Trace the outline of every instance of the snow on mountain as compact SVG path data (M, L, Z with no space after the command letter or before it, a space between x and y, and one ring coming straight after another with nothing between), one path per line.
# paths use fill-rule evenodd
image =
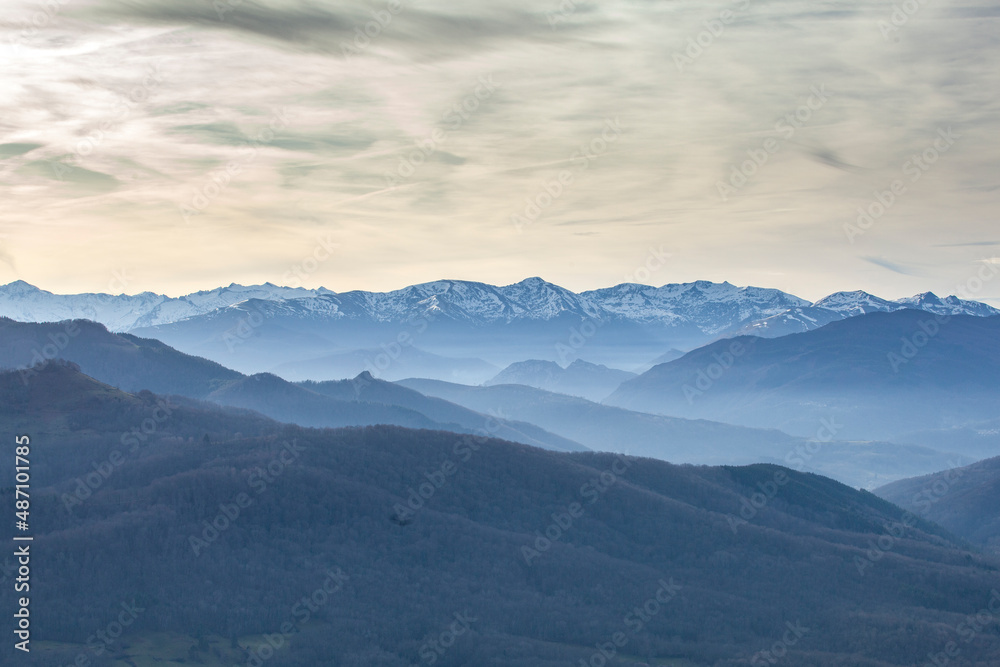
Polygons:
M930 292L892 301L886 300L862 291L834 293L807 306L793 308L775 315L746 325L738 332L770 338L812 330L834 321L874 312L893 312L909 308L945 315L956 315L961 314L985 317L1000 314L1000 310L979 302L962 300L952 295L942 299Z
M896 302L888 301L859 290L850 292L837 292L821 299L812 304L813 307L829 309L845 316L855 316L875 312L891 312L905 307Z
M313 290L275 286L269 283L258 286L245 286L232 284L228 287L199 292L176 298L145 292L135 295L114 295L95 293L68 295L57 295L34 287L23 281L17 281L0 287L0 315L19 321L34 322L57 321L82 318L100 322L113 331L127 331L140 327L171 323L185 318L203 314L253 298L273 301L332 293L325 289Z
M287 315L318 320L347 319L380 322L402 322L425 316L481 325L528 320L551 320L565 315L696 330L707 336L747 333L770 336L812 329L835 320L870 312L913 308L944 314L996 315L1000 311L987 305L950 296L942 299L930 292L891 302L861 291L839 292L813 303L779 290L700 281L657 287L628 283L578 294L534 276L512 285L496 286L470 281L440 280L383 293L360 291L338 293L325 289L288 288L270 284L246 286L236 284L174 298L147 292L135 295L82 294L56 295L19 281L0 287L0 315L19 321L57 321L79 317L100 322L115 332L168 324L237 307L271 315Z
M550 319L564 313L570 313L585 317L600 317L602 314L600 305L588 298L587 293L577 294L536 277L532 277L518 283L498 288L498 292L511 301L519 305L531 319Z
M625 319L643 322L663 321L671 323L690 322L707 334L719 334L745 322L764 318L794 307L808 305L809 302L779 290L754 287L736 287L727 282L719 284L706 281L665 285L659 288L634 284L627 284L581 293L591 299L603 309Z
M944 315L953 315L962 314L978 316L991 316L1000 314L1000 310L980 302L959 299L955 296L949 296L942 299L930 291L910 297L895 301L905 307L913 308Z

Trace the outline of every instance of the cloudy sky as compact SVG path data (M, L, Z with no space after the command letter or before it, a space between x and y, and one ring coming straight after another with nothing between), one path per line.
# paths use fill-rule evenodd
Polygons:
M1000 103L1000 5L977 0L908 2L909 15L885 1L740 0L725 2L638 0L345 1L155 0L7 1L0 26L0 283L21 279L54 292L149 290L174 295L236 282L383 290L446 277L507 284L535 274L577 291L629 281L657 284L703 279L780 288L813 299L841 289L864 289L892 299L928 290L948 294L1000 260ZM967 295L1000 305L1000 279L991 278Z

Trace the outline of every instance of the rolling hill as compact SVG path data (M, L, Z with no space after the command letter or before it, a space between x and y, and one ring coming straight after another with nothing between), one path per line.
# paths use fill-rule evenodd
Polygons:
M587 448L567 439L526 424L509 424L502 418L490 419L488 415L474 415L454 405L451 413L463 415L459 422L440 422L412 408L418 403L410 395L405 396L408 405L395 405L383 400L369 402L359 391L360 387L367 386L366 395L373 391L363 376L346 384L352 388L336 397L288 382L272 374L260 374L248 377L210 361L182 353L158 341L125 334L113 334L102 325L84 320L42 324L20 323L0 317L0 368L20 368L18 375L25 384L31 384L38 372L30 365L49 358L68 360L77 364L83 372L108 384L132 392L143 390L210 401L223 405L250 409L277 420L312 427L334 427L385 424L466 432L487 428L515 441L565 451L579 451ZM421 402L420 406L434 406L437 414L450 414L439 403Z
M856 487L871 488L902 477L938 470L955 462L969 463L973 460L927 447L868 441L842 441L834 438L836 428L818 432L809 441L772 429L749 428L704 420L675 418L632 411L521 385L503 385L476 387L423 379L408 379L398 383L427 395L436 396L471 409L529 422L597 450L621 452L679 463L715 464L773 462L826 475Z
M245 664L255 659L280 667L333 664L397 667L431 661L439 665L499 664L535 667L595 662L617 667L639 663L693 667L756 665L780 652L786 665L890 667L917 664L946 647L968 616L987 606L1000 583L998 562L970 551L942 529L872 495L817 476L773 466L694 467L608 454L552 452L499 440L388 426L332 430L306 430L200 402L177 405L136 453L128 452L79 502L68 502L102 463L121 459L121 424L152 419L163 397L127 394L84 376L67 364L48 364L28 386L14 373L0 374L2 439L12 440L11 419L32 434L32 463L47 471L32 488L32 619L39 629L40 659L64 666L102 646L104 661L168 664ZM967 665L986 665L1000 660L1000 625L992 617L961 649ZM127 619L106 643L94 634L117 619ZM12 642L3 643L0 658L11 662Z
M901 480L876 489L876 494L912 512L937 523L974 544L995 554L1000 554L1000 514L997 510L1000 505L1000 457L995 457L967 466L955 468L916 478Z
M555 362L540 360L529 360L512 364L496 375L482 384L489 386L504 384L514 384L525 385L557 393L586 398L595 401L600 401L613 391L623 382L636 376L634 373L587 362L581 359L576 359L564 368ZM430 377L426 375L413 374L408 377Z
M611 405L672 416L709 419L748 426L781 429L796 435L813 438L825 418L841 424L837 437L857 439L889 439L913 431L944 428L996 418L1000 399L1000 317L951 316L938 318L912 309L889 313L872 313L834 322L813 331L771 339L744 337L717 341L623 383L605 402Z

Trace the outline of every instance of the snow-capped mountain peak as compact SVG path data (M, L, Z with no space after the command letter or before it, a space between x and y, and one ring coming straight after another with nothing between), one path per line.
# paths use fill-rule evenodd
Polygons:
M19 280L0 287L0 315L23 321L56 321L81 317L99 322L116 332L175 323L235 307L312 320L364 320L381 323L408 322L417 317L443 318L476 326L489 326L522 320L548 321L560 318L628 322L646 327L679 328L706 336L731 335L740 331L762 335L777 335L811 329L834 320L872 312L914 308L945 314L996 315L1000 311L985 304L952 297L941 298L930 292L891 302L862 291L838 292L813 303L776 289L700 281L652 286L633 283L576 293L538 277L532 277L503 287L463 280L437 280L387 292L356 291L337 293L330 290L283 287L268 283L247 286L236 284L173 298L148 292L135 295L82 294L56 295Z

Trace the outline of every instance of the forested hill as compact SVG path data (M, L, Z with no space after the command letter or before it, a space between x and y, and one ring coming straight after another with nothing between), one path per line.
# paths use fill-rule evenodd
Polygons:
M108 664L163 632L182 644L187 664L246 664L247 656L286 624L290 633L266 664L278 666L427 664L446 665L569 665L614 648L609 664L760 665L762 651L779 647L784 665L914 665L956 638L957 624L986 605L1000 581L996 563L968 549L931 523L915 522L895 505L821 477L770 466L723 468L683 466L610 454L560 453L468 435L393 427L316 430L275 424L254 415L191 401L174 404L164 419L163 399L148 393L133 396L91 380L69 365L49 364L26 388L15 373L0 375L2 437L12 442L15 431L32 434L34 557L32 615L45 649L35 664L70 665L92 635L118 617L124 604L141 609L120 642L91 664ZM986 666L1000 661L1000 635L993 620L961 649L965 664ZM458 615L468 622L455 644L439 654L439 640ZM154 423L133 451L127 435ZM306 615L300 601L315 594L324 601ZM230 662L210 662L221 648L235 653Z

